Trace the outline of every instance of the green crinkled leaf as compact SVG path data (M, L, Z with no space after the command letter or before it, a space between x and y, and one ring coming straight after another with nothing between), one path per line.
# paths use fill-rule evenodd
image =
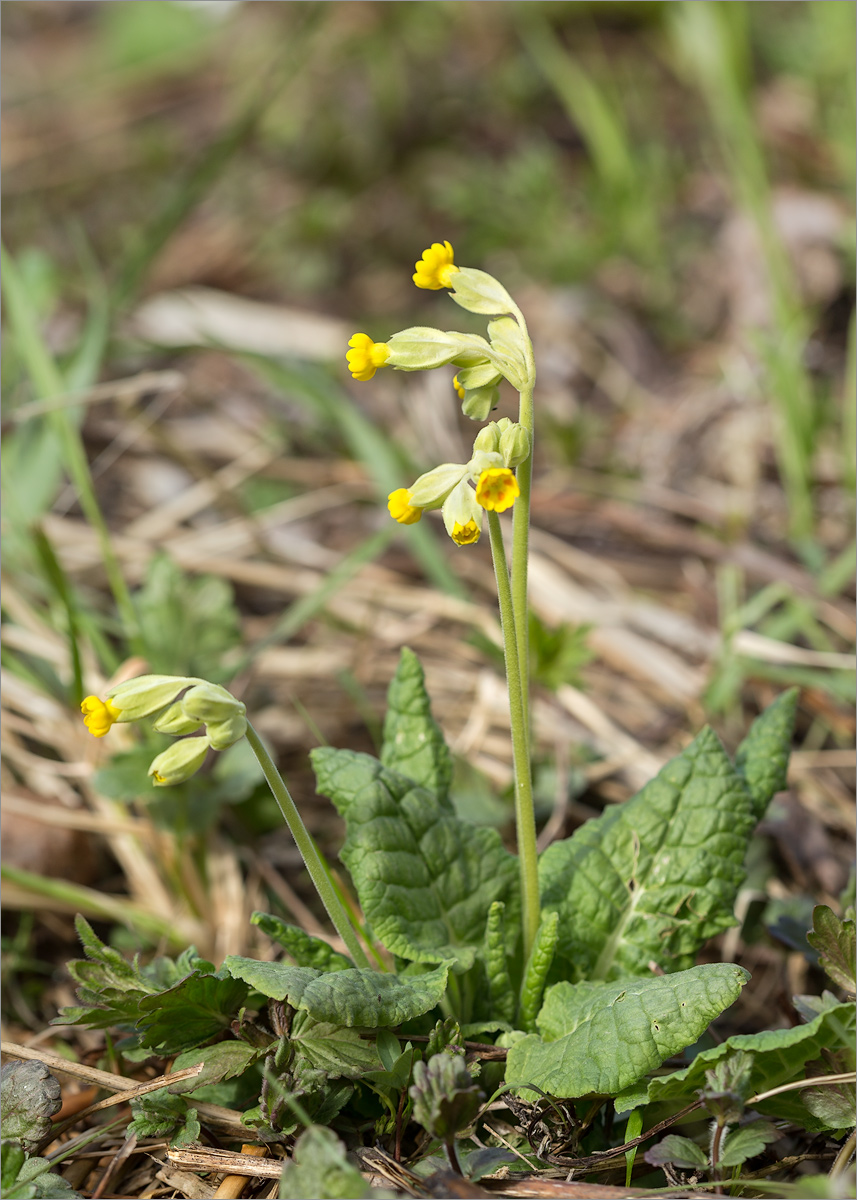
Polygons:
M799 694L799 690L794 688L782 694L755 720L747 736L737 749L735 760L736 770L744 779L754 803L753 813L756 821L760 820L774 794L786 788L787 771Z
M649 1081L647 1087L630 1091L615 1101L616 1113L620 1115L642 1104L663 1101L685 1103L696 1098L697 1090L705 1084L705 1072L721 1059L737 1050L745 1050L753 1055L751 1082L753 1094L765 1092L798 1078L806 1063L822 1057L822 1050L834 1052L841 1048L853 1053L855 1030L855 1006L853 1002L837 1003L829 996L829 1002L813 1021L790 1029L770 1030L755 1034L735 1035L719 1045L696 1056L690 1066ZM754 1104L755 1109L773 1117L793 1121L813 1132L827 1127L817 1120L803 1102L798 1091L789 1091Z
M581 826L571 838L548 847L539 861L543 909L559 912L560 936L553 976L570 979L612 979L630 975L648 975L652 961L666 972L690 969L703 942L735 923L731 914L736 893L745 876L743 864L748 841L756 822L754 803L713 731L706 728L635 797Z
M507 919L517 920L518 861L506 851L496 830L475 827L455 816L449 801L387 768L369 755L321 747L311 753L320 793L330 797L347 823L347 837L340 856L350 872L364 912L376 936L392 953L411 961L434 963L456 959L460 969L470 968L483 939L486 913L495 899L507 904Z
M433 718L422 667L413 651L403 647L397 671L388 689L383 741L380 759L384 766L434 792L441 801L447 800L452 774L452 760L442 732Z
M356 1029L314 1019L309 1012L301 1011L295 1015L289 1035L289 1041L296 1052L300 1053L313 1067L324 1072L328 1078L346 1077L353 1080L368 1071L379 1070L383 1065L377 1049L373 1043L362 1038Z
M169 1093L176 1095L197 1092L199 1088L214 1085L242 1074L259 1058L261 1051L241 1041L224 1041L213 1045L184 1052L175 1059L172 1071L177 1072L202 1062L204 1067L198 1076L181 1080L169 1087Z
M544 915L539 925L536 938L525 971L521 989L520 1010L520 1026L530 1032L535 1030L537 1016L541 1007L545 983L554 957L558 936L558 913L550 912Z
M134 1133L139 1137L170 1137L172 1145L186 1145L198 1140L200 1135L200 1123L195 1109L189 1107L183 1097L172 1095L164 1091L157 1091L130 1101L133 1118L128 1127L129 1133Z
M172 988L155 996L148 996L141 1001L138 1025L142 1033L141 1041L144 1045L159 1049L164 1054L173 1054L196 1047L228 1029L247 996L247 987L221 970L215 975L193 974Z
M501 1023L508 1024L514 1020L516 1001L508 965L506 932L504 915L506 906L501 902L494 902L490 908L487 922L483 955L488 986L490 1010Z
M331 973L279 963L263 962L235 955L226 957L222 968L270 998L287 1001L293 1007L310 1013L315 1020L341 1026L372 1028L397 1025L428 1012L438 1004L445 991L449 964L442 964L431 972L406 978L357 968Z
M506 1082L524 1090L529 1083L556 1097L573 1098L590 1094L615 1095L671 1056L697 1040L709 1023L734 1001L750 974L742 968L731 964L710 964L666 976L633 978L607 983L559 983L550 988L538 1019L539 1036L530 1035L514 1043L508 1051Z
M817 905L813 911L813 930L806 934L808 943L818 952L820 966L834 983L845 991L853 994L857 989L855 958L857 958L857 938L855 934L855 921L851 919L841 920L827 905Z
M259 927L269 937L285 949L288 954L300 966L309 967L325 972L339 971L352 968L354 965L350 958L336 951L326 942L321 939L308 934L301 928L291 925L272 915L256 911L251 915L251 923Z
M781 1134L773 1125L765 1121L754 1121L729 1133L722 1143L718 1161L720 1166L726 1168L738 1166L763 1152L766 1146L779 1140Z

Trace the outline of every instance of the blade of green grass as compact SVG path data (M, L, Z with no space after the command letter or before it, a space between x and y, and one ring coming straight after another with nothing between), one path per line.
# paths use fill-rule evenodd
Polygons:
M70 584L55 554L49 539L41 527L37 526L33 530L34 545L46 579L58 598L65 612L68 644L72 667L72 680L70 700L75 707L79 706L84 697L83 672L81 657L79 648L77 610L73 588Z
M156 915L121 896L111 896L93 889L61 880L50 878L5 864L0 869L0 877L36 898L53 901L62 907L63 911L82 914L93 919L117 921L141 932L156 941L163 939L173 947L184 948L187 940L185 931L177 927L174 921Z
M119 562L112 545L109 532L95 494L86 454L79 431L74 425L67 410L60 408L51 411L45 418L54 428L62 449L64 465L75 487L85 516L96 533L106 574L130 644L138 654L141 650L135 610ZM2 265L2 283L9 322L34 387L37 399L42 400L62 395L67 389L66 382L42 337L22 279L12 256L0 245L0 261Z

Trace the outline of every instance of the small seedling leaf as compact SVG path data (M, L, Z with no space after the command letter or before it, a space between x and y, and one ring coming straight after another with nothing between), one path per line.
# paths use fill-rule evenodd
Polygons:
M819 954L819 964L836 986L853 995L857 989L855 956L855 923L853 919L841 920L827 905L817 905L813 911L813 929L807 935L807 941Z

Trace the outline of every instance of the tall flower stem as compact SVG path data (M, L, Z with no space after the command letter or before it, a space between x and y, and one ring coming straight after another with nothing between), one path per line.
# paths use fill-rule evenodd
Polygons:
M371 968L371 964L357 937L346 911L334 889L326 865L305 825L289 792L274 763L252 725L248 721L246 737L261 766L263 773L298 848L315 887L333 924L357 967Z
M487 515L492 554L497 584L508 687L515 784L515 809L522 906L524 961L528 960L538 929L540 907L535 819L530 765L529 732L523 698L521 673L511 586L499 516L490 510Z

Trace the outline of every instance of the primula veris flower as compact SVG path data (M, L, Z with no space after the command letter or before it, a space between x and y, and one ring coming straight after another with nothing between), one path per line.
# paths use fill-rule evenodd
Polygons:
M121 715L121 710L109 700L105 702L91 694L81 702L81 710L84 716L84 723L91 734L98 738L105 736Z
M413 280L416 286L424 289L437 290L450 287L452 278L460 269L455 266L453 249L449 241L442 243L434 243L423 252L423 256L415 265Z
M463 525L457 522L454 525L450 535L453 541L458 545L467 545L472 544L478 541L481 535L481 530L477 525L475 521L471 519L467 523Z
M452 384L460 402L465 399L465 387L459 382L458 375L453 377Z
M479 478L476 489L476 500L484 509L502 512L513 506L515 499L521 494L516 478L510 469L503 467L493 467L482 471Z
M198 678L149 674L132 678L110 689L108 696L121 713L117 719L123 722L134 721L158 712L174 701L183 690L190 686L204 682Z
M388 495L388 509L394 520L401 524L409 525L418 522L422 517L423 509L410 504L411 494L409 490L401 487Z
M366 333L357 333L349 339L350 350L346 354L350 372L355 380L367 381L372 379L377 369L386 363L390 355L390 349L386 343L375 343Z

